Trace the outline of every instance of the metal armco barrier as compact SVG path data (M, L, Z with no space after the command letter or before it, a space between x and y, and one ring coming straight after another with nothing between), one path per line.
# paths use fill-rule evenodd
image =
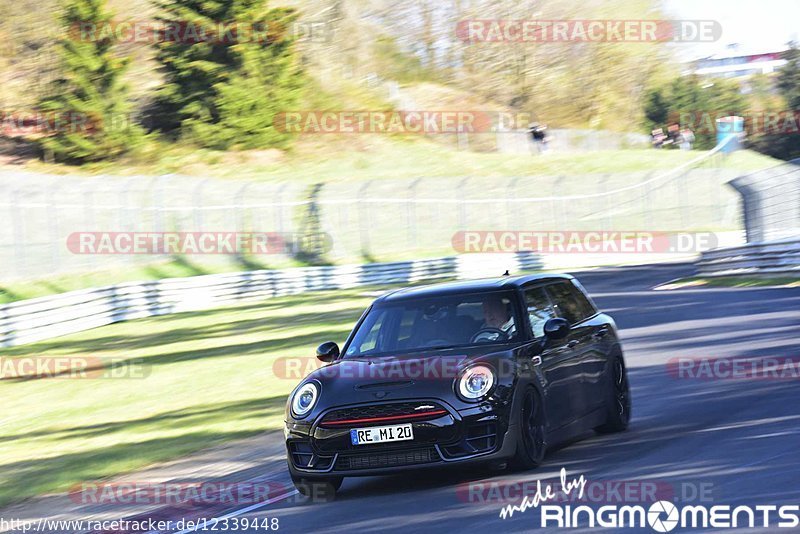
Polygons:
M750 275L800 276L800 238L762 243L751 243L743 246L717 249L702 253L701 259L696 263L698 275L707 276Z
M448 278L471 278L502 275L507 268L512 273L541 269L542 265L540 255L533 253L467 255L400 262L251 271L166 279L148 282L134 282L71 292L16 302L0 306L0 348L31 343L127 320L180 312L204 310L242 301L263 299L318 290L331 290L382 284L408 284L420 281Z

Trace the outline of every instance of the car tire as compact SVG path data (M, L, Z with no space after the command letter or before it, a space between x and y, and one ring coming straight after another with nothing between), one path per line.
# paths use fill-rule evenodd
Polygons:
M544 406L540 395L534 387L528 386L525 390L522 402L522 407L520 421L518 428L518 440L515 454L511 463L512 468L519 470L529 470L537 467L542 463L547 449L546 436L546 423Z
M606 403L607 418L605 423L595 428L598 433L609 433L620 432L626 430L628 426L631 414L631 400L627 372L623 358L617 355L612 362L611 377L611 385Z
M335 500L336 493L340 488L343 482L343 477L322 477L306 478L297 476L292 474L291 478L295 487L301 495L324 502Z

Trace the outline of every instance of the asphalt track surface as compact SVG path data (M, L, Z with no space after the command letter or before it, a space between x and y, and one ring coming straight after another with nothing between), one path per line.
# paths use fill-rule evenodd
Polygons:
M334 502L311 502L293 495L250 511L233 511L239 518L254 521L278 517L281 532L501 532L541 531L538 509L530 509L504 520L498 516L502 505L516 503L513 482L557 479L562 466L570 477L582 475L606 488L620 481L628 491L647 491L644 481L656 484L656 497L681 502L740 505L800 503L800 379L752 379L740 380L680 378L668 371L668 360L678 357L800 357L800 288L778 288L651 290L655 285L693 273L687 264L602 269L577 275L602 309L614 316L620 329L629 370L633 402L633 417L628 432L611 435L586 434L586 438L549 453L541 468L523 473L454 470L416 471L394 476L346 479ZM263 475L290 485L278 436L274 433L276 454L265 461ZM501 489L494 492L468 492L474 482ZM622 504L610 489L600 503Z

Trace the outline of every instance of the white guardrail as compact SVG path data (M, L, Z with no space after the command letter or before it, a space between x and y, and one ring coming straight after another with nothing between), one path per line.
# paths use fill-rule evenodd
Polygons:
M700 259L696 264L698 276L762 275L787 276L800 276L800 238L760 243L753 243L736 247L724 248L703 252Z
M542 269L541 257L534 253L471 255L400 262L251 271L165 279L147 282L133 282L71 292L16 302L0 306L0 348L31 343L127 320L180 312L204 310L246 300L263 299L318 290L344 289L358 286L388 284L404 284L444 278L471 278L501 275L507 268L512 273Z

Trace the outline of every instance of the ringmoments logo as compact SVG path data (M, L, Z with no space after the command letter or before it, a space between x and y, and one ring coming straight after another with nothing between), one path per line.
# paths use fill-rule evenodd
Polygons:
M761 504L753 506L744 506L692 504L678 505L666 500L660 500L648 505L611 504L595 508L588 505L552 504L560 493L569 496L575 492L578 502L582 499L588 483L584 475L567 480L566 469L562 468L560 475L560 490L556 489L557 484L543 484L538 481L536 493L524 496L519 503L506 505L499 511L500 518L506 519L530 509L539 508L539 527L544 528L609 528L613 529L650 527L653 531L661 533L669 532L677 528L714 528L718 529L739 528L774 527L780 529L797 529L800 524L800 505L778 505Z

